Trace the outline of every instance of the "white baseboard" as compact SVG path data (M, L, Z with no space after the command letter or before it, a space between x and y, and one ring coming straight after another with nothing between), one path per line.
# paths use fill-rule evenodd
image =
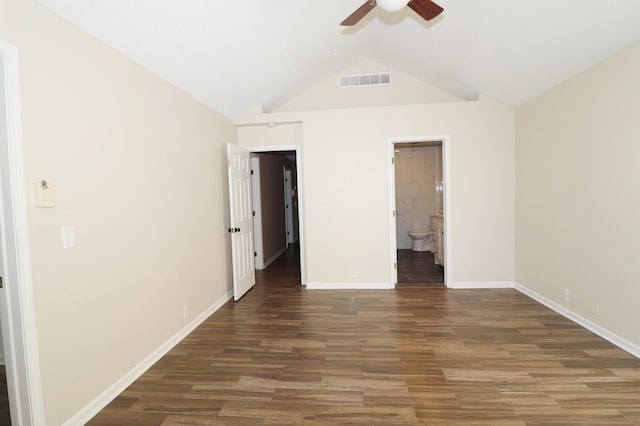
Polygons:
M310 290L370 290L393 289L396 287L389 283L307 283L306 288Z
M533 299L592 332L632 355L640 359L640 346L637 345L627 340L581 316L561 305L520 284L516 283L514 288Z
M497 281L495 282L454 282L450 283L448 287L452 289L506 289L515 287L515 283L511 281Z
M197 327L233 297L233 291L230 291L193 320L181 330L173 336L117 381L91 402L63 424L65 426L79 426L84 425L97 414L168 352Z
M364 290L371 289L394 289L396 285L388 283L306 283L306 289L360 289ZM509 281L503 282L455 282L450 284L448 288L455 289L497 289L514 288L516 283Z

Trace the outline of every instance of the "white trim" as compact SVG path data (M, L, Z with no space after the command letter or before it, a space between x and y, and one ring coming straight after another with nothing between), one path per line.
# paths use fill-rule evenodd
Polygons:
M640 359L640 347L624 338L575 313L563 306L520 284L515 282L515 289L558 313L608 341L623 350Z
M7 150L1 154L5 177L9 180L3 184L2 242L3 247L5 283L2 312L2 326L5 357L7 364L7 381L12 420L13 424L28 425L45 425L44 407L37 340L28 232L21 127L19 81L19 61L17 48L0 41L0 54L4 58L6 86Z
M227 302L233 298L233 291L229 291L226 295L219 299L202 313L158 348L122 377L110 386L86 406L65 422L62 425L66 426L84 425L97 414L151 367L208 318L219 309Z
M456 289L511 289L515 287L515 283L511 281L497 281L493 282L452 282L449 288Z
M453 267L454 263L452 247L453 226L451 204L451 176L450 141L448 135L442 135L443 174L444 180L442 189L444 192L444 213L443 218L445 230L445 259L444 274L445 286L449 287L453 279Z
M442 146L443 166L444 215L445 237L445 254L444 283L446 287L452 287L452 274L453 268L452 243L451 205L450 174L450 147L449 135L431 135L427 136L388 137L388 184L389 204L390 210L389 215L389 235L390 278L392 289L397 282L397 271L394 267L394 263L397 262L396 217L393 216L393 212L396 208L395 201L395 166L391 165L391 162L394 158L394 149L396 144L423 142L441 142Z
M283 166L284 184L284 203L285 229L285 237L287 246L295 242L293 238L295 233L294 231L293 218L293 195L292 176L291 169L286 166Z
M394 289L395 285L387 283L307 283L305 287L309 290L385 290Z
M261 193L260 176L260 161L258 157L251 155L251 161L252 175L251 179L252 187L252 207L254 212L253 223L254 249L256 253L254 265L256 270L260 270L265 269L263 247L262 220Z
M398 281L398 273L397 264L398 260L397 253L397 223L396 200L395 164L395 146L393 140L389 140L388 147L388 181L389 188L388 195L390 221L389 227L390 265L390 276L391 284L395 285Z
M265 269L272 263L287 250L288 247L286 246L282 248L276 253L263 263L263 268L261 269Z
M306 263L306 245L305 241L306 237L305 228L304 193L303 168L303 154L301 145L273 145L271 146L246 146L244 148L251 152L295 151L296 155L297 186L298 208L298 216L300 256L300 263L301 285L307 284Z

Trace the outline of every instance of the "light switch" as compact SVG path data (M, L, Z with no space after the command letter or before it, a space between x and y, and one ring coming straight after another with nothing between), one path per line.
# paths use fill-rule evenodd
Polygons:
M50 208L55 206L55 188L51 183L44 180L40 180L34 184L35 188L36 207L46 208Z
M70 248L76 246L76 242L75 227L71 225L69 226L62 226L62 242L63 248Z

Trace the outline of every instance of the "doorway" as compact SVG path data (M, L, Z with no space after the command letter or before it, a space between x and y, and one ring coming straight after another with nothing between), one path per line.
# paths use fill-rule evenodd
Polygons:
M299 252L300 279L302 284L306 284L306 272L304 266L303 212L301 208L302 193L300 186L302 172L300 165L300 146L277 146L275 147L250 147L252 170L252 196L254 215L254 237L256 270L261 270L266 268L288 250L292 245L296 245Z
M424 138L398 138L390 139L390 162L391 166L389 174L391 214L390 233L393 285L447 285L447 273L448 233L444 230L448 211L448 193L445 189L447 164L447 137L426 137Z

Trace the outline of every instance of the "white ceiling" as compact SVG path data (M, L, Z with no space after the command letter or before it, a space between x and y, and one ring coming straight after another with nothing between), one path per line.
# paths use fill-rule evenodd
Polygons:
M235 119L261 106L268 110L360 59L371 59L466 98L473 97L479 92L514 105L521 104L617 51L640 40L640 0L436 0L446 11L428 24L407 7L396 13L388 13L376 8L355 27L342 27L338 24L365 1L357 0L39 0L46 6L229 118Z

